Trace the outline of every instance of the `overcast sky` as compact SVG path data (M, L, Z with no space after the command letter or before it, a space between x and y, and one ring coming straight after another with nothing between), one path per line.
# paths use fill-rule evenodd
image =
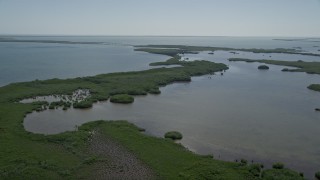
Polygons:
M0 0L0 34L40 34L63 35L176 35L183 36L187 35L204 36L308 36L315 36L320 37L320 0Z

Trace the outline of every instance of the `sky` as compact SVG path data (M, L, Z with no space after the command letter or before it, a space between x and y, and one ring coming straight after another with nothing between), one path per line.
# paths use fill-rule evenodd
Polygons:
M320 37L320 0L0 0L0 34L49 35L136 35L183 36L260 36L303 37Z

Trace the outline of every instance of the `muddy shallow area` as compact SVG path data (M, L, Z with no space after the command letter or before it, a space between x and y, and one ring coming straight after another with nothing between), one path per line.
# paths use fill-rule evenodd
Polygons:
M134 154L130 152L121 145L106 135L102 134L99 129L92 132L92 136L90 140L89 147L89 152L101 158L105 158L108 160L105 162L98 163L94 166L95 176L89 178L98 179L147 179L151 180L152 179L156 179L155 173L148 167L139 160Z

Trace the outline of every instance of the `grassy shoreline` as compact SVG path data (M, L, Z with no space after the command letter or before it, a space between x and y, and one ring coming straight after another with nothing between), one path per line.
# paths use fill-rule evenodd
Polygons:
M88 89L92 95L85 101L84 107L98 101L107 100L110 96L119 94L140 95L159 91L159 87L172 83L182 81L190 81L192 76L198 76L228 69L227 65L204 61L185 62L174 59L159 64L172 64L181 65L181 67L152 69L144 71L134 72L104 74L95 76L62 80L56 79L18 83L14 83L0 88L0 134L1 138L0 155L0 179L77 179L94 177L96 163L107 163L109 159L102 159L87 151L91 136L94 129L99 128L107 135L121 144L154 170L160 179L211 179L215 178L222 179L269 179L275 177L283 177L280 179L302 179L299 173L286 169L274 169L261 171L260 165L249 165L245 163L226 162L212 159L212 156L202 156L192 153L182 146L166 139L153 137L142 134L136 126L124 121L99 121L88 123L78 127L78 131L67 132L55 135L33 134L24 130L22 123L25 115L41 107L42 103L16 103L20 100L37 96L70 94L78 89Z

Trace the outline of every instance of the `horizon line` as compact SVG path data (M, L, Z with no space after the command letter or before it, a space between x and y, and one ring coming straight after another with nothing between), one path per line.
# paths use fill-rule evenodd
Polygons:
M273 35L275 36L269 35L260 35L262 36L254 35L250 36L238 35L117 35L97 34L14 34L0 33L0 37L3 36L39 36L37 37L45 36L60 37L71 36L78 37L76 36L89 37L100 37L104 36L115 37L270 37L277 38L275 37L290 38L320 38L320 36L287 36Z

